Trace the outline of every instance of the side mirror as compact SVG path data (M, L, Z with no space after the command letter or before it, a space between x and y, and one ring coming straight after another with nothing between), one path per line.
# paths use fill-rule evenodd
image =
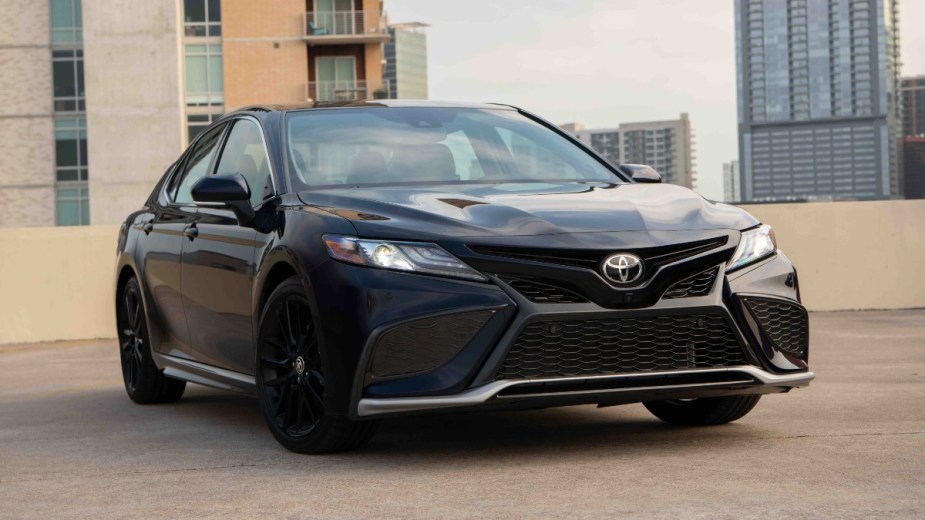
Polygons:
M630 164L624 164L619 166L623 171L629 173L633 181L640 183L661 183L662 179L659 173L651 167L646 165Z
M255 213L250 203L251 192L246 180L241 174L233 174L206 176L195 182L191 189L192 199L197 202L221 203L229 207L235 214L240 224L245 227L253 221Z

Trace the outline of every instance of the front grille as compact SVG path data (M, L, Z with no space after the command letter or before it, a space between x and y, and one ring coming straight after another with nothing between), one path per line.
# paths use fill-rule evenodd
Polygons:
M469 249L479 254L505 257L513 259L526 260L584 268L597 271L602 261L619 250L550 249L497 246L469 245ZM643 261L646 275L638 281L639 285L651 277L660 267L710 250L726 244L728 237L723 237L687 243L645 248L634 248L620 249L619 251L637 254Z
M712 269L702 272L682 280L676 283L667 290L663 296L663 299L670 299L691 297L704 296L710 293L716 279L718 268L712 268Z
M370 374L372 378L379 378L427 372L440 367L449 361L463 349L496 311L490 310L478 310L415 320L395 327L384 332L377 341L371 365Z
M587 300L574 292L564 288L530 279L505 276L501 276L500 279L521 294L530 301L537 303L580 303L587 302Z
M531 323L522 330L497 373L497 379L541 378L601 375L663 370L733 366L747 364L744 352L725 318L717 315L695 314L690 315L588 320L546 321Z
M744 302L761 329L778 349L805 360L808 347L809 335L808 315L803 307L796 303L783 300L755 297L742 297Z

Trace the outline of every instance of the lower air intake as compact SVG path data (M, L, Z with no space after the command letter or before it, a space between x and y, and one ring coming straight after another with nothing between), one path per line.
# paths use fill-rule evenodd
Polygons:
M444 365L463 349L496 311L490 310L480 310L421 319L399 325L383 333L376 342L370 370L370 374L374 379L407 375L428 372Z
M783 300L757 297L742 297L743 301L763 332L779 350L793 355L805 361L807 353L809 340L809 328L807 311L800 304Z
M645 317L593 320L543 321L529 324L520 333L497 374L497 379L543 378L616 374L662 370L721 367L748 364L743 350L725 318L717 315L697 314L692 315Z

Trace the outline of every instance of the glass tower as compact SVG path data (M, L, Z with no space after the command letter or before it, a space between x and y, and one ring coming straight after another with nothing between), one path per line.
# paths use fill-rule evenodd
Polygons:
M899 85L898 0L735 0L739 146L741 178L740 201L767 201L889 198L901 195L897 143L901 114L898 99Z
M429 25L417 22L411 23L393 24L388 27L390 38L384 45L385 66L383 78L389 88L389 97L395 99L428 99L426 35L424 31Z

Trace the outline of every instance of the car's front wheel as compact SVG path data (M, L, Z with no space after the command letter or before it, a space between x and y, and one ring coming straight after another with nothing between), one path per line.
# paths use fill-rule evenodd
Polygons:
M120 358L124 383L128 396L135 402L141 404L168 403L178 401L183 396L186 382L168 377L155 365L152 356L145 311L137 278L133 276L127 280L122 288L120 300L117 305L117 329L120 348Z
M744 395L740 396L731 396L691 399L652 401L643 403L646 408L654 415L667 423L679 425L693 426L722 424L734 421L741 418L751 411L760 399L761 395Z
M256 379L261 410L274 437L287 449L300 453L325 453L350 450L360 447L372 437L378 424L374 421L354 421L344 417L328 413L325 398L325 390L333 382L328 380L323 361L324 352L319 343L309 305L300 280L293 276L278 286L269 297L260 320L258 341Z

